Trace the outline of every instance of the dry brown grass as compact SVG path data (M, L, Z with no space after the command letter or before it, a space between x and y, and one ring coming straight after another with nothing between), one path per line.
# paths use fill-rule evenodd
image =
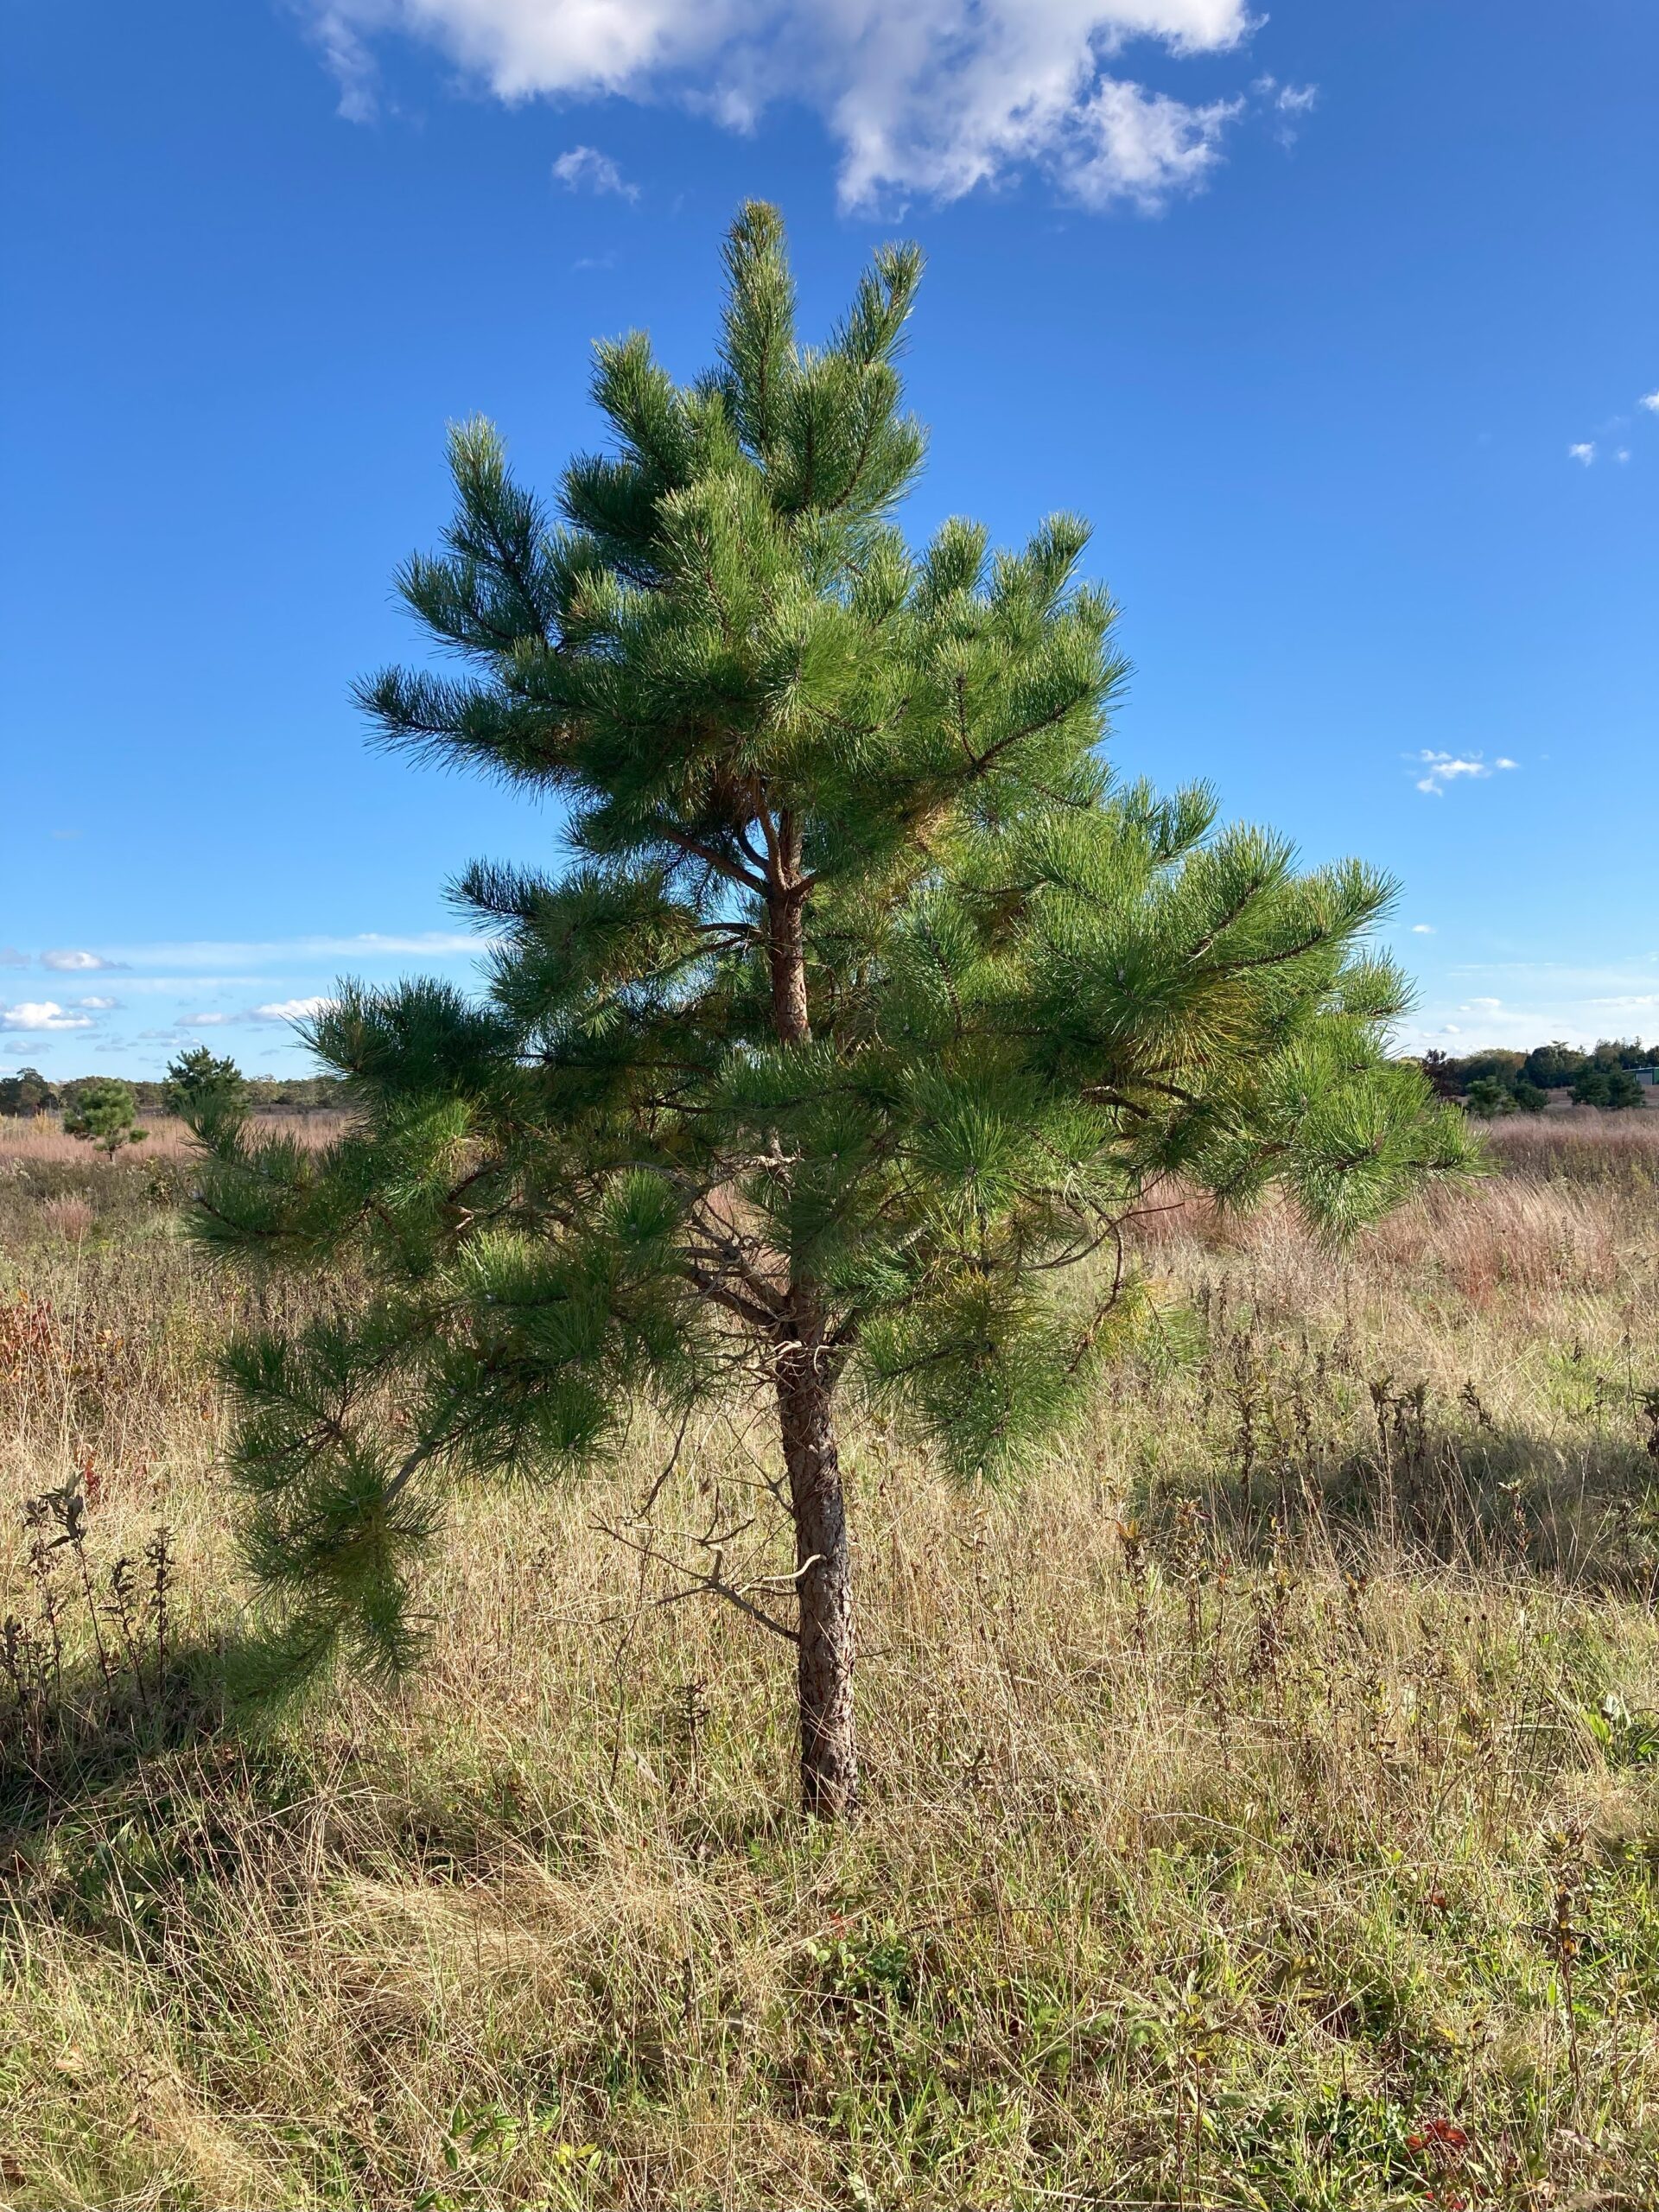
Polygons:
M28 1118L0 1116L0 1166L13 1162L24 1166L72 1166L81 1167L96 1160L92 1147L64 1133L61 1115L53 1114ZM176 1160L188 1156L192 1141L184 1123L171 1115L140 1116L139 1126L143 1131L143 1148L146 1156ZM257 1124L263 1133L288 1135L307 1143L324 1143L340 1130L341 1116L320 1111L311 1115L260 1115Z
M1543 1114L1506 1117L1489 1124L1487 1134L1495 1158L1506 1171L1541 1178L1646 1184L1659 1180L1659 1110L1604 1113L1591 1107Z
M1279 1212L1226 1231L1195 1208L1142 1224L1160 1316L1052 1463L1015 1493L959 1499L880 1421L856 1421L849 1446L866 1643L860 1683L872 1803L855 1830L804 1833L794 1815L786 1656L731 1611L664 1603L674 1586L601 1534L659 1468L668 1441L642 1408L624 1461L588 1488L463 1494L430 1578L431 1663L396 1694L349 1683L320 1707L260 1730L222 1722L222 1656L236 1641L238 1595L205 1357L232 1315L130 1177L73 1242L47 1223L35 1190L1 1192L22 1225L0 1320L0 1497L11 1611L39 1618L22 1500L94 1470L85 1544L51 1555L65 1664L13 1747L0 2028L0 2195L20 2205L526 2207L1552 2206L1659 2202L1659 1729L1658 1548L1646 1392L1659 1381L1659 1214L1646 1185L1509 1179L1434 1201L1333 1259ZM141 1557L161 1515L173 1530L167 1712L148 1714L119 1659L104 1683L76 1598L81 1556L104 1604L114 1560ZM766 1431L709 1422L656 1510L659 1541L694 1550L711 1516L747 1517L758 1565L777 1556L756 1466Z

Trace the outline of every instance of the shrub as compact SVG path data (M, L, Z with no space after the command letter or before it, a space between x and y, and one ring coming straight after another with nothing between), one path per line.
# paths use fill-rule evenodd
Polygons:
M64 1130L72 1137L97 1145L111 1158L125 1145L143 1142L146 1133L137 1126L137 1101L130 1085L117 1077L90 1077L77 1086L73 1103L65 1116Z

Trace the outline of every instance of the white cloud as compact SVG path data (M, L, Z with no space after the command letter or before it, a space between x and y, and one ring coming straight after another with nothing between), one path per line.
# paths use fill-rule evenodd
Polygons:
M1586 467L1593 464L1597 453L1595 442L1583 442L1569 445L1567 451L1568 457L1573 458Z
M820 114L840 148L842 204L864 209L912 192L947 200L1029 168L1047 175L1070 196L1092 207L1122 198L1147 207L1204 181L1243 99L1192 105L1146 87L1108 66L1131 40L1152 40L1178 56L1220 52L1238 45L1254 26L1247 0L304 0L317 39L342 86L342 112L360 118L373 107L372 41L397 32L430 40L506 102L531 98L673 99L742 130L772 103L800 102ZM1265 98L1281 116L1305 112L1313 89L1273 85ZM562 161L594 154L578 147Z
M233 1018L226 1013L215 1011L198 1014L187 1018L181 1022L181 1027L192 1029L226 1025Z
M475 932L433 931L405 933L359 932L354 935L315 935L283 940L248 941L199 940L122 946L124 960L103 963L108 966L173 969L252 968L273 961L290 963L313 958L367 960L402 956L439 957L464 954L475 957L489 949L490 939Z
M0 947L0 966L17 968L29 966L29 956L16 947Z
M625 179L614 160L589 145L580 145L565 151L551 163L552 177L571 192L585 189L600 195L612 194L633 201L639 198L639 187Z
M1659 389L1641 396L1639 404L1644 409L1656 413L1659 413Z
M1427 1045L1460 1030L1463 1050L1495 1046L1525 1050L1543 1039L1559 1038L1585 1047L1600 1037L1652 1032L1654 1011L1659 1008L1659 951L1633 951L1615 963L1589 967L1556 960L1520 959L1462 963L1452 969L1453 990L1421 1007L1418 1020L1403 1025L1402 1038Z
M92 1027L91 1015L69 1014L55 1001L19 1003L0 1011L0 1028L14 1031L48 1032L73 1031Z
M100 995L89 995L79 998L77 1003L81 1008L93 1012L103 1012L117 1010L121 1003L113 997Z
M303 1020L332 1007L335 1001L325 996L311 996L268 1003L251 1009L251 1018L262 1020L282 1021Z
M87 950L69 949L55 949L44 951L41 956L41 965L47 969L58 972L92 972L118 969L123 964Z
M1295 125L1318 104L1318 87L1311 86L1300 86L1281 83L1271 74L1262 74L1251 85L1250 91L1255 99L1271 118L1277 118L1274 134L1287 149L1295 143L1298 134Z
M1412 933L1427 935L1435 933L1434 925L1419 923L1411 926Z
M1506 756L1498 756L1488 763L1482 755L1456 756L1442 751L1425 749L1411 758L1422 771L1415 781L1418 791L1440 796L1452 783L1459 779L1485 779L1498 772L1514 770L1518 763Z
M1630 450L1627 448L1620 448L1616 451L1615 459L1618 463L1622 465L1629 462L1631 457Z

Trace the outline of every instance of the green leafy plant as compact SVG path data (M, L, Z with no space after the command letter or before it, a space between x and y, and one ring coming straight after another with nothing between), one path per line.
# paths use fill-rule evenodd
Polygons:
M1623 1699L1612 1693L1603 1699L1599 1707L1583 1711L1585 1726L1611 1767L1624 1768L1649 1764L1659 1758L1659 1716L1649 1712L1632 1712Z
M137 1107L132 1087L117 1077L92 1077L77 1085L73 1103L65 1114L63 1129L72 1137L95 1144L111 1158L124 1146L143 1141L147 1132L137 1126Z
M254 1267L350 1262L327 1318L244 1338L228 1357L251 1566L280 1619L274 1658L301 1676L345 1649L386 1669L414 1658L413 1578L440 1525L446 1478L550 1475L601 1455L643 1392L681 1422L700 1404L770 1398L795 1547L792 1568L738 1582L715 1560L696 1580L795 1645L804 1802L832 1816L856 1802L852 1560L836 1414L849 1384L893 1408L962 1484L1008 1478L1054 1435L1123 1338L1135 1306L1123 1226L1172 1178L1240 1208L1276 1185L1329 1236L1351 1231L1468 1156L1464 1123L1388 1046L1407 986L1364 943L1392 888L1357 861L1299 873L1288 842L1259 828L1218 828L1211 793L1116 785L1099 748L1124 674L1110 599L1079 574L1089 533L1074 516L1052 516L1020 551L992 555L982 527L954 519L913 552L893 518L922 465L923 430L903 409L899 359L922 265L913 247L881 249L827 346L800 346L779 218L751 204L729 233L719 360L693 385L677 386L640 335L599 346L594 390L614 444L565 470L556 517L510 474L497 433L476 421L451 436L456 508L441 556L411 558L399 578L407 605L468 673L387 671L360 690L385 744L493 774L566 808L562 873L474 864L454 895L494 939L482 999L427 980L383 991L348 982L308 1027L315 1053L346 1081L353 1127L323 1150L217 1127L194 1226L207 1246Z

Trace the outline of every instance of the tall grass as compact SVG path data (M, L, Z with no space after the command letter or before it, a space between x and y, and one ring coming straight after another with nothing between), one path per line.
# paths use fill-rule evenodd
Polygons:
M1626 1111L1606 1113L1589 1108L1509 1117L1491 1123L1487 1134L1494 1158L1507 1172L1565 1179L1646 1185L1659 1180L1659 1113Z
M7 1185L0 1362L0 1599L45 1669L5 1705L0 2030L0 2198L22 2205L446 2207L1557 2206L1659 2202L1659 1644L1653 1630L1659 1205L1648 1181L1516 1172L1414 1210L1335 1257L1274 1211L1241 1228L1185 1206L1141 1224L1141 1257L1160 1292L1143 1340L1051 1463L1015 1491L962 1498L868 1412L849 1440L865 1643L859 1681L872 1803L855 1829L805 1832L795 1816L787 1653L621 1542L673 1442L645 1407L615 1466L581 1488L465 1491L429 1573L430 1661L397 1691L351 1681L303 1714L231 1725L223 1683L243 1624L207 1359L236 1313L195 1271L136 1162L92 1189L90 1224L49 1219L41 1188ZM766 1422L694 1429L651 1516L653 1553L779 1563ZM171 1549L164 1653L139 1569L163 1521ZM53 1490L86 1498L77 1540L37 1548L62 1523L22 1510ZM108 1578L126 1557L134 1636L124 1645Z
M24 1167L45 1165L86 1166L97 1161L90 1144L66 1135L61 1114L44 1114L32 1117L0 1117L0 1163L16 1163ZM185 1124L175 1116L158 1114L138 1116L145 1157L175 1160L188 1156L193 1143ZM261 1114L257 1118L261 1132L291 1135L307 1142L322 1143L337 1133L343 1117L336 1112L321 1111L313 1114Z

